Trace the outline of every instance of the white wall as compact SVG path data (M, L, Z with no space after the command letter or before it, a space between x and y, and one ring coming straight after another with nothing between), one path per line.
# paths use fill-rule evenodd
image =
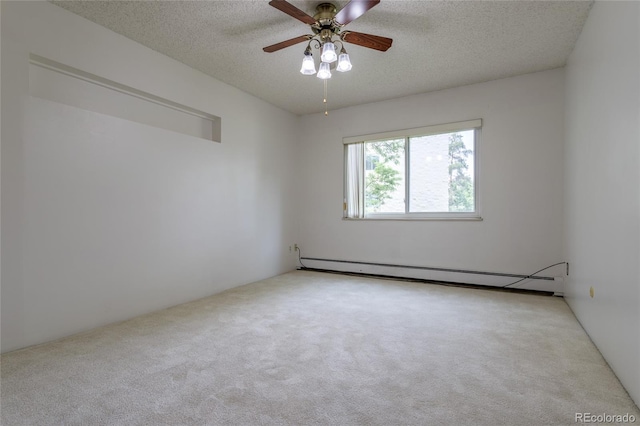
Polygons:
M562 260L562 160L564 71L560 69L332 111L327 118L321 114L302 117L300 130L299 197L301 207L301 228L299 241L305 257L325 258L527 274ZM479 151L480 158L479 177L482 221L342 221L343 185L343 137L404 129L474 119L484 119ZM513 281L493 277L437 275L431 274L434 278L489 284L506 283ZM556 289L554 281L527 283L540 289ZM560 276L564 268L555 268L545 274ZM308 266L319 265L310 261Z
M50 4L39 2L1 2L2 149L1 153L2 217L1 312L2 352L38 343L196 298L292 269L296 263L287 246L298 241L306 256L521 273L527 273L561 260L571 261L571 273L564 288L568 303L636 402L640 402L640 202L640 160L639 3L596 3L567 67L566 96L563 70L555 70L367 105L298 118ZM480 152L480 189L482 222L379 222L342 220L342 137L472 119L484 119ZM30 52L222 117L222 145L29 96L28 63ZM564 215L564 256L562 250L563 192L566 199ZM561 140L566 136L564 160ZM557 267L547 273L561 275ZM592 285L596 297L587 296Z
M565 224L565 255L570 264L570 273L566 286L566 299L576 316L637 404L640 404L640 197L638 189L640 181L640 2L595 2L566 68ZM595 290L593 299L588 293L591 287Z
M215 293L221 290L293 270L296 256L287 247L295 242L294 156L296 117L47 2L2 2L2 317L2 351L13 350ZM221 144L54 102L29 96L29 57L31 53L223 118Z

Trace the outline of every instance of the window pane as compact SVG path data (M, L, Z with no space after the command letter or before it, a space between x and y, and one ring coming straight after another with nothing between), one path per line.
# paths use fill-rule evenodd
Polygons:
M404 139L394 139L382 141L365 143L365 213L405 213L405 156Z
M410 138L409 146L410 152L410 191L409 212L475 212L474 187L474 130L467 130L450 133Z

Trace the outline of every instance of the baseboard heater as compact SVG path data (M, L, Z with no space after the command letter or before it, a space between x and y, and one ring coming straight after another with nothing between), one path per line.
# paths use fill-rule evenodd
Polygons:
M552 276L542 275L531 276L523 274L503 273L461 269L396 264L310 257L300 257L303 269L330 272L375 276L383 278L407 279L412 281L429 282L444 284L480 287L506 288L555 294L561 293L560 282ZM511 288L510 284L518 280L523 280Z

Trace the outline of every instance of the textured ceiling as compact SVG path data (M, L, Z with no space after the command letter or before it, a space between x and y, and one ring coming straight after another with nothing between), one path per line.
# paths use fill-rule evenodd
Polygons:
M393 38L393 46L385 53L346 43L354 68L348 73L334 73L328 84L329 109L333 109L529 73L563 66L574 46L591 6L591 1L413 1L383 0L378 5L348 25L346 29ZM272 53L263 53L262 47L309 33L309 27L270 6L267 0L258 1L238 0L234 1L53 1L51 2L240 89L296 114L305 114L324 111L322 97L323 85L319 78L299 74L305 43ZM290 0L292 4L312 16L319 1ZM334 1L339 10L348 1Z

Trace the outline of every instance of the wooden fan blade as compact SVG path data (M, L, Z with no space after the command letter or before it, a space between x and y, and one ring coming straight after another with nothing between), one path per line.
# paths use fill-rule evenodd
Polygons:
M272 45L263 48L263 52L271 53L285 48L302 42L308 41L312 37L308 35L304 35L291 39Z
M353 21L364 14L364 13L378 4L381 0L351 0L347 5L338 12L334 19L340 24L345 25Z
M341 39L346 42L381 51L387 51L391 47L393 40L389 38L379 36L356 32L349 32L351 31L342 33Z
M312 25L316 23L315 19L296 7L284 0L273 0L269 2L271 6L306 24Z

